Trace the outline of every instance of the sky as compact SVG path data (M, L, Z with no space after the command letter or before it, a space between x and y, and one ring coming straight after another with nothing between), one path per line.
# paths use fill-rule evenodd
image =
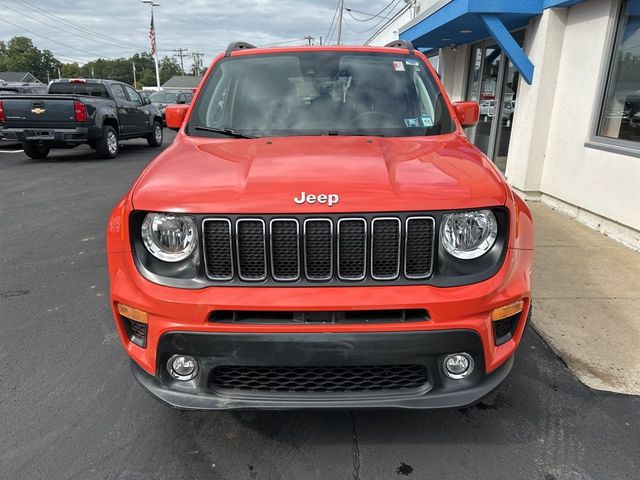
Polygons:
M258 46L303 44L305 36L312 35L318 44L321 36L326 39L339 0L155 0L161 5L154 10L158 50L161 56L175 54L174 49L187 48L189 53L204 52L204 62L207 66L216 54L225 49L230 42L242 40ZM82 63L98 57L108 58L127 57L139 51L149 51L149 39L150 7L138 0L0 0L0 40L6 41L17 35L30 36L38 48L51 50L59 60L68 63L75 61ZM344 14L343 43L362 44L386 22L385 17L391 16L405 7L405 0L345 0L345 7L353 10ZM378 17L371 17L386 8ZM192 64L187 60L185 67ZM332 44L337 40L334 34Z

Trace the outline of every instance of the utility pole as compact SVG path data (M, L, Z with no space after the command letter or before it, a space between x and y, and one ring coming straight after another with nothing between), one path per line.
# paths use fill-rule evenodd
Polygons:
M135 61L133 62L132 63L133 71L134 89L137 89L136 69Z
M155 29L154 17L153 15L154 11L154 7L160 6L160 4L156 3L152 0L142 0L142 3L149 4L151 11L151 21L149 33L150 38L151 42L151 52L155 62L156 77L157 83L157 90L160 91L160 75L158 59L157 50L157 43Z
M173 56L175 57L179 57L180 60L181 70L183 76L185 75L184 66L184 57L185 57L189 56L187 55L188 49L179 48L174 50L177 53Z
M95 75L94 68L92 65L91 70L92 78L95 79Z
M338 22L337 41L337 45L341 45L342 35L343 14L344 12L344 0L339 0L339 13Z
M202 64L202 58L204 54L201 52L193 52L192 55L194 62L195 71L197 76L201 76L200 75Z
M309 35L305 37L303 37L303 38L308 41L308 45L310 46L313 45L313 41L315 40L315 37Z
M58 78L61 79L61 72L59 66L57 69L58 74Z

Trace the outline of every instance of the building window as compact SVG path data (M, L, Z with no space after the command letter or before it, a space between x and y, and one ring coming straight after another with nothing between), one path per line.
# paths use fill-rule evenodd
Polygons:
M612 139L640 142L640 0L625 0L622 7L606 90L605 97L598 128L598 135Z

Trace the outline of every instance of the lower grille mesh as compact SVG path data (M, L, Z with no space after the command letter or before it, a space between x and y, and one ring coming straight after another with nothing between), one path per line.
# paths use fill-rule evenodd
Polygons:
M428 381L427 368L422 365L389 365L387 366L303 366L299 367L281 366L220 366L213 369L211 379L211 388L225 390L237 390L251 392L276 392L289 393L293 392L308 393L390 391L423 387Z

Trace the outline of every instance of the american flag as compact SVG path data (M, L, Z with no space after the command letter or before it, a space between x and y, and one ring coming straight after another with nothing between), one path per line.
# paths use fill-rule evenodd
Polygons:
M153 14L152 12L151 18L151 22L150 26L149 35L151 42L151 54L155 56L156 54L156 39L154 23Z

